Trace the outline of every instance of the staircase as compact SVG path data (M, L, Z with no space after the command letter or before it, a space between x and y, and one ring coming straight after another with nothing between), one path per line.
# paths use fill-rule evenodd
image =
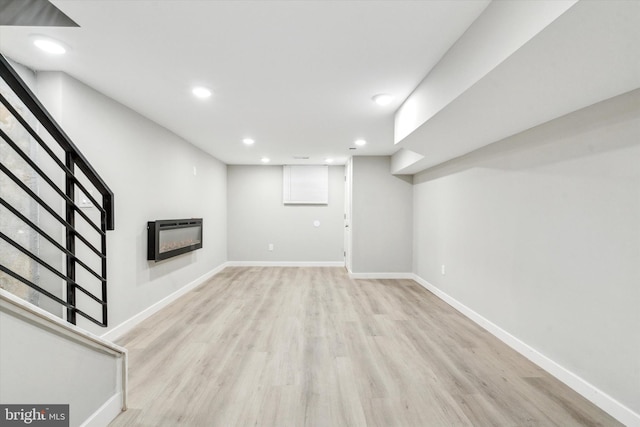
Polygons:
M0 287L27 301L75 324L79 316L106 328L108 321L107 298L107 253L106 246L107 230L114 230L114 205L112 192L6 59L0 54L0 186Z
M114 229L114 204L112 192L36 97L8 60L0 55L0 349L0 405L20 405L25 413L37 405L68 405L69 426L105 426L126 408L127 353L125 349L88 332L76 324L81 318L106 328L108 324L107 286L107 232ZM0 426L5 421L1 411Z

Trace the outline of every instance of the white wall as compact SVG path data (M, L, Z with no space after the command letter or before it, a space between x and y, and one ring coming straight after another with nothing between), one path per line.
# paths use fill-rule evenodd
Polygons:
M351 230L352 236L352 273L407 273L412 271L412 180L410 176L395 176L391 174L391 156L355 156L352 163L352 214Z
M9 63L14 69L20 77L27 85L32 91L35 91L36 83L36 75L34 71L23 65L10 59L11 58L6 58Z
M637 413L640 411L640 201L640 89L560 118L416 175L414 182L414 268L417 275ZM446 275L440 274L443 263L446 267Z
M21 317L6 308L4 301L0 301L0 344L2 348L0 356L0 401L4 404L69 404L70 426L78 426L102 407L105 402L121 392L121 371L119 358L64 335L57 333L58 329L49 330L38 324Z
M38 74L39 95L43 103L52 110L62 127L115 194L115 231L109 231L107 243L108 269L109 330L170 294L209 272L226 261L226 166L159 125L63 73L44 72ZM204 248L157 264L146 260L147 220L202 217L204 221ZM108 331L80 320L79 325L100 335Z
M343 262L344 210L344 166L329 166L329 205L283 205L283 166L229 166L227 168L228 196L228 257L230 261L281 262ZM267 250L269 243L274 245L274 251ZM313 225L315 220L321 221L319 228Z

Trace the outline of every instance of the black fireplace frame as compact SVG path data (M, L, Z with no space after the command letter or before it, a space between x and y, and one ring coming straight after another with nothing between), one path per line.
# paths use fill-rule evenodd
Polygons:
M192 218L190 219L161 220L149 221L147 226L148 232L147 260L156 262L170 258L199 249L203 247L203 222L202 218ZM161 231L166 230L185 228L193 228L198 227L200 231L199 239L199 243L160 253L159 242L159 235Z

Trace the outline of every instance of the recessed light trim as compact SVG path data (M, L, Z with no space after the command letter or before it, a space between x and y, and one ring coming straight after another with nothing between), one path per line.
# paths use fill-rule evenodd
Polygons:
M270 161L271 160L267 157L262 157L261 160L262 163L269 163Z
M255 142L255 140L251 138L245 138L241 141L246 145L253 145Z
M363 139L359 139L354 142L355 144L355 145L359 146L363 146L367 144L367 141Z
M372 99L377 105L382 106L386 106L390 104L393 100L394 96L389 94L381 93L382 94L377 94L372 97Z
M201 86L197 86L192 88L192 94L198 98L203 99L209 98L212 94L211 90L205 87Z
M56 40L47 37L41 36L33 36L33 44L40 49L45 52L54 55L60 55L65 54L67 50L65 46L60 42Z
M334 159L332 158L326 158L325 161L327 163L333 163L334 161Z

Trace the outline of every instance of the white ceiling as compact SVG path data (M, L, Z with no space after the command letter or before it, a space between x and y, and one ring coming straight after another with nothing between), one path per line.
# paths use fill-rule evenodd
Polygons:
M394 173L413 174L593 104L640 88L640 1L579 1L563 12L548 25L455 98L397 144L402 149L406 163L399 161ZM473 31L473 27L455 46L460 48ZM477 22L493 15L490 7ZM485 41L475 34L474 43ZM437 74L439 70L434 70L430 77ZM438 67L447 62L446 57ZM505 19L494 13L498 19Z
M62 70L167 128L228 164L258 164L263 156L271 158L273 164L322 163L328 156L343 164L349 155L389 155L397 149L393 143L393 113L444 54L486 7L490 0L450 1L151 1L53 0L54 4L79 24L81 28L21 27L0 27L0 52L35 70ZM71 48L65 56L55 57L44 54L30 44L29 34L45 34L66 43ZM207 100L194 99L189 90L196 84L208 86L215 94ZM395 101L387 107L378 107L370 98L377 93L395 94ZM358 138L365 138L369 144L354 151L348 150ZM240 142L245 137L255 138L255 146L247 147ZM310 156L308 161L295 161L292 156Z

